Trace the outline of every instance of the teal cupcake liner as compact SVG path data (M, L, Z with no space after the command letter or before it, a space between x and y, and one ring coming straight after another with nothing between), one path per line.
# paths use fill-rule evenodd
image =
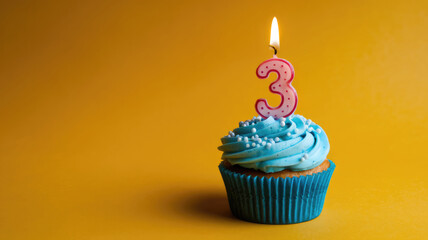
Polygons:
M329 159L330 166L327 170L310 175L289 178L277 178L255 177L248 175L232 172L220 164L219 167L226 189L230 208L233 215L240 219L256 223L273 224L290 224L308 221L318 217L321 213L330 180L336 165Z

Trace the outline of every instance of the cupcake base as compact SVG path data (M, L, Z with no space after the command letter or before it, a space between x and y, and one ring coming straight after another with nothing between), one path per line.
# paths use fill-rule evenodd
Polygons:
M297 177L276 178L272 177L269 178L249 175L242 173L233 172L222 163L218 165L226 188L229 204L231 210L233 215L240 219L252 222L268 224L289 224L303 222L311 220L319 216L322 210L329 182L335 168L335 164L329 159L330 166L326 170L309 175L305 175Z

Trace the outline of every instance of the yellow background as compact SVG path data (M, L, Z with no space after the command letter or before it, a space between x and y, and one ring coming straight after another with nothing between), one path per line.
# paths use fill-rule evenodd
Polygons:
M428 183L427 179L428 85L427 73L428 51L428 5L426 1L156 1L3 1L0 8L0 239L267 239L424 239L428 234ZM254 72L259 63L273 56L268 46L272 16L278 17L281 37L280 56L294 64L296 75L293 84L300 98L296 113L311 119L322 126L330 139L331 149L329 156L337 165L327 196L322 216L313 221L296 225L274 226L248 223L233 218L228 208L224 187L217 168L221 154L217 149L221 137L243 120L255 115L254 102L264 96L274 105L279 98L269 93L268 86L273 79L259 80Z

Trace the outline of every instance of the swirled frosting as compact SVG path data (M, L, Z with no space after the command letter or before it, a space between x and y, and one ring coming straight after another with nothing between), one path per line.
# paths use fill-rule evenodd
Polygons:
M299 115L292 115L286 118L275 119L271 117L264 119L260 117L255 117L251 120L240 122L239 127L228 133L230 134L220 139L223 145L217 148L223 152L222 159L226 160L233 165L237 164L245 168L250 168L262 171L268 173L281 171L287 169L294 171L301 171L311 169L321 164L326 158L330 148L328 139L321 127Z

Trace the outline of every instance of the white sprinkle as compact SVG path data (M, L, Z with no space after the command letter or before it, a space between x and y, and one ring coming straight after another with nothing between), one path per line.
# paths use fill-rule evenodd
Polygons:
M266 140L269 138L265 137L262 139Z
M256 133L254 136L256 139L259 138L259 137Z
M246 148L249 148L250 146L250 144L246 144Z
M230 138L232 136L228 135L226 136Z
M272 145L276 143L275 142L273 139L269 139L269 141Z
M244 137L244 142L248 142L248 137Z
M235 136L234 132L230 131L229 134L229 135L233 137L234 136Z
M239 137L237 139L238 142L242 141L242 139L243 138Z
M261 143L263 141L260 139L261 138L257 139L258 143Z
M255 125L254 121L251 125Z
M309 119L306 121L307 125L310 125L312 122L313 121Z
M266 144L266 142L264 140L261 144L263 145L261 146L265 146Z
M280 126L283 127L285 126L285 122L280 122Z
M306 160L308 158L308 154L305 153L303 156Z
M288 131L287 136L291 136L291 133L289 132Z
M317 128L319 129L316 129L317 134L318 133L321 133L321 129Z
M314 130L313 127L309 127L308 130L310 132L312 132Z
M257 131L256 128L252 128L251 131L253 133L255 133Z
M272 146L272 144L271 143L267 143L266 146L269 150Z
M277 136L274 140L275 142L279 142L280 140L279 136L278 138Z
M252 143L251 146L254 147L256 146L256 143Z
M260 147L260 144L255 145L258 147Z
M256 118L260 121L263 119L261 118L263 117L259 116Z
M303 156L300 160L301 161L305 161L306 160Z
M251 136L251 140L254 140L256 138L253 136Z
M280 117L280 121L283 122L285 121L285 118L284 117Z

